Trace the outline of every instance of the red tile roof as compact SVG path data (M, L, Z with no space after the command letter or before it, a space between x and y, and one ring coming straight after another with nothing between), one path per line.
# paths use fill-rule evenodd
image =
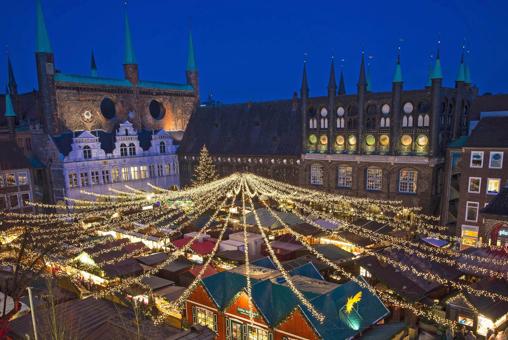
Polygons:
M207 277L215 274L218 272L212 265L208 265L204 272L202 276L202 278L206 278ZM192 267L189 271L194 277L198 277L197 276L202 269L203 267L203 265L199 265Z
M195 242L191 245L191 249L196 253L200 255L206 255L212 252L216 242L216 240L210 239L206 239L208 240L197 241L199 240L193 241ZM178 248L182 248L186 245L191 241L191 238L185 237L184 238L176 240L172 243Z

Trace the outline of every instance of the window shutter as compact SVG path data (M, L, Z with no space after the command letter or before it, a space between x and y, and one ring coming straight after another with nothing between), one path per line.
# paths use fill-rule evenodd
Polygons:
M218 328L217 322L218 322L217 314L215 313L213 313L213 329L216 333Z
M197 322L196 307L194 306L192 306L192 316L193 324L196 324Z

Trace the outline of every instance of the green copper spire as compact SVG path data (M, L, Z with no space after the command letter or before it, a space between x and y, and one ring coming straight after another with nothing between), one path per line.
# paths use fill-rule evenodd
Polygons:
M393 83L402 83L403 81L401 68L400 59L400 49L398 50L397 61L395 71L393 79Z
M6 107L4 115L6 117L16 117L16 114L13 108L11 97L11 96L8 90L7 91L5 98L5 105Z
M129 21L127 13L125 13L125 57L124 64L136 64L136 59L135 55L132 41L130 28Z
M195 56L193 41L192 36L192 32L189 32L188 47L188 52L187 65L186 70L192 72L197 71L197 66Z
M440 59L440 54L439 47L437 51L436 59L433 70L432 71L430 79L441 79L443 78Z
M470 84L472 83L471 79L470 72L469 64L465 63L464 62L465 68L465 82L466 84Z
M91 72L91 76L96 77L97 77L97 68L95 59L94 55L94 51L92 49L91 54L91 59L90 64Z
M371 73L371 67L369 62L367 66L366 81L366 88L368 92L371 92L372 88Z
M9 55L8 57L8 87L10 92L13 93L14 90L15 92L17 88L17 84L16 82L12 65Z
M461 61L459 67L459 68L456 79L457 82L465 82L466 77L465 72L466 74L465 68L464 57L464 53L462 53L461 57Z
M45 53L53 53L50 42L45 23L42 7L40 0L36 0L36 52Z

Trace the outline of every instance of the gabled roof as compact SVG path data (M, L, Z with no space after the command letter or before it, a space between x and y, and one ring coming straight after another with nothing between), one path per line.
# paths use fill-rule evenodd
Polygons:
M200 107L192 114L188 124L179 151L184 154L198 154L204 144L212 155L282 155L299 156L301 152L301 114L296 110L292 110L292 105L290 100Z
M270 269L276 269L276 267L271 258L267 256L265 257L264 257L255 261L252 261L251 264L254 265Z
M465 147L495 147L508 148L508 117L486 117L481 119L470 135L465 144Z
M261 226L267 228L272 229L276 229L282 227L282 225L272 214L267 208L260 208L255 211L259 218ZM303 221L295 215L291 213L282 212L278 211L273 211L280 219L288 225L294 225L303 223ZM246 216L246 223L252 225L256 225L255 217L253 212L249 212Z
M210 295L220 310L223 309L231 300L232 298L246 286L246 277L240 274L226 271L204 278L201 281L204 287ZM257 280L251 279L252 282Z
M504 315L508 313L508 302L504 301L496 300L486 297L481 297L466 293L463 293L464 296L480 313L493 320L497 320ZM506 281L502 280L494 280L489 278L477 282L471 285L473 288L497 293L503 295L508 295L508 285Z
M292 276L295 275L299 275L314 279L320 280L324 280L323 276L322 276L312 262L309 262L299 267L293 269L288 273Z

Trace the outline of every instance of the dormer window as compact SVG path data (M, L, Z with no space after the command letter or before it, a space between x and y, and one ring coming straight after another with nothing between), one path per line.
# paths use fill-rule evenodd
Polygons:
M126 144L123 144L123 142L120 146L120 153L122 157L127 156L127 148Z
M160 144L160 153L162 154L166 153L166 147L164 141L161 141Z
M136 148L134 144L135 143L130 143L129 146L129 155L131 156L135 156L136 154Z
M83 158L86 159L91 159L92 157L92 151L90 147L91 146L85 145L83 148Z

